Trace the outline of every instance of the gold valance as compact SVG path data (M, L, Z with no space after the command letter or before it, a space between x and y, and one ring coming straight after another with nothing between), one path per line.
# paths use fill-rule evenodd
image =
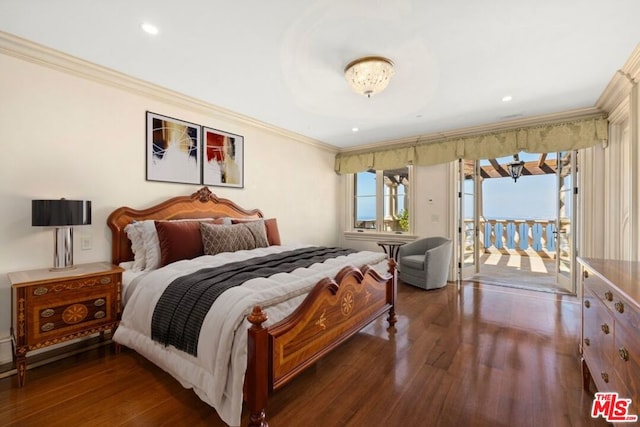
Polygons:
M608 124L605 117L588 119L519 128L492 133L453 138L446 138L419 143L366 152L336 154L335 171L340 174L361 172L370 169L382 170L403 167L410 164L424 166L446 163L461 158L471 160L487 159L508 156L523 151L533 153L543 153L581 149L591 147L608 139Z

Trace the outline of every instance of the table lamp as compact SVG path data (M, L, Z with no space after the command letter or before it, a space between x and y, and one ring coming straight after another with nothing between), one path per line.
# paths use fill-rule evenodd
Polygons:
M91 224L91 201L79 200L67 200L63 198L58 200L32 200L32 226L55 227L54 234L54 265L51 271L73 269L73 230L72 226L81 225L87 225Z

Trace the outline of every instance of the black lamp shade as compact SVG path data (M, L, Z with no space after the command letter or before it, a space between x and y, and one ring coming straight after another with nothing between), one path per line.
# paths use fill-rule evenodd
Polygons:
M81 225L87 225L91 224L91 201L58 199L59 200L32 200L32 226L48 226L57 227Z

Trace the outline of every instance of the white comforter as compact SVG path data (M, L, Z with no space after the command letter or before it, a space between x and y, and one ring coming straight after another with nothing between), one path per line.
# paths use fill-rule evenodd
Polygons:
M261 304L270 318L264 325L273 324L290 314L316 283L325 277L334 277L346 264L358 267L369 264L382 274L388 269L384 253L364 251L333 259L288 273L277 274L269 278L252 279L223 293L214 303L203 324L198 345L198 358L171 347L165 347L151 339L151 321L155 305L166 287L176 278L203 268L294 249L307 245L286 245L200 257L187 261L180 261L148 273L138 278L131 286L135 286L127 300L120 323L113 340L135 350L176 378L186 388L192 388L202 400L215 408L223 421L230 425L239 425L241 420L243 383L246 366L247 336L246 331L250 325L245 318L255 304Z

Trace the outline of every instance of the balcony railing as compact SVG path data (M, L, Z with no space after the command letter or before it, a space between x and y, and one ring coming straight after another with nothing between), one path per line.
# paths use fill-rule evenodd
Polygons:
M555 258L555 240L556 220L493 219L480 219L479 240L485 253L498 252L517 252L525 256L529 253L535 252L537 256ZM471 251L473 240L473 219L465 219L465 233L466 245Z

